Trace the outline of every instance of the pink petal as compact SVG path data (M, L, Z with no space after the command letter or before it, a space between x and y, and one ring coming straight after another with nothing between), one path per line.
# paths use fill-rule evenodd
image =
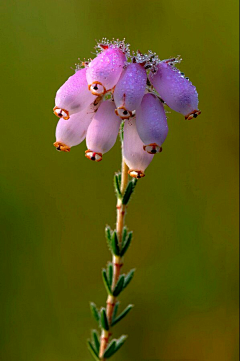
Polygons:
M113 101L106 100L101 103L99 108L95 114L90 125L88 129L86 138L86 142L88 149L86 152L86 157L92 160L99 161L102 159L102 155L107 152L112 148L116 141L118 134L121 121L119 117L115 113L115 105Z
M84 68L79 70L66 81L60 88L56 93L54 113L58 116L63 118L68 119L70 115L75 114L83 110L90 105L94 101L96 97L88 90L88 86L86 78L86 68Z
M111 48L111 47L98 54L89 64L86 75L88 84L90 86L90 90L96 95L100 95L114 87L118 81L122 72L123 68L126 58L123 52L118 48ZM94 85L100 88L98 89L94 89Z
M131 63L124 69L122 74L115 88L114 93L114 100L120 117L127 118L123 112L126 111L131 112L137 109L140 104L146 88L147 76L146 71L143 66L137 63Z
M155 95L149 93L144 95L141 104L137 110L136 115L136 125L138 133L140 137L144 144L144 150L150 153L154 154L162 150L161 146L167 137L168 131L167 119L165 113L164 108L161 102Z
M129 174L134 177L139 178L143 177L145 170L153 159L154 155L146 153L143 149L144 144L138 134L136 126L136 121L134 117L130 119L125 121L124 129L123 146L123 156L127 165L129 168Z
M171 108L176 111L184 115L186 119L191 119L201 113L198 109L198 94L194 85L176 68L170 64L165 61L163 61L158 64L158 69L156 73L150 73L149 78L151 82L161 97L167 104Z
M66 151L70 151L70 148L79 144L85 139L88 127L94 115L94 111L89 107L88 109L73 115L68 120L60 119L57 125L56 130L56 142L54 143L55 147L59 150Z

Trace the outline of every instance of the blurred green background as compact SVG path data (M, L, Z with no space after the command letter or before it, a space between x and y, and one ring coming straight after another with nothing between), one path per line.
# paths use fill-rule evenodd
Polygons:
M125 260L124 272L133 267L137 268L135 279L121 298L123 308L128 302L135 304L134 311L113 330L116 337L126 332L129 336L126 346L114 357L116 361L155 360L234 361L238 359L237 325L238 319L238 35L238 3L212 0L151 1L33 0L7 0L1 4L1 175L0 181L1 193L1 340L0 359L4 361L64 361L91 360L86 347L86 340L95 324L89 312L89 300L104 306L106 296L99 271L110 258L104 238L104 225L115 223L115 198L112 185L113 172L120 168L120 143L98 164L84 158L85 143L66 154L58 153L52 145L57 119L52 113L56 89L73 73L71 69L79 58L90 58L96 40L105 37L126 38L134 50L155 50L162 59L180 54L184 60L179 66L198 88L202 116L192 121L184 121L183 116L175 113L169 114L169 134L162 152L147 169L147 176L139 182L127 216L127 224L134 232L134 241Z

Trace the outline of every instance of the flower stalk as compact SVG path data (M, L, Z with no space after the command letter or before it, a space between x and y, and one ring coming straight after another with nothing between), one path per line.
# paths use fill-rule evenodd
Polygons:
M93 336L93 340L88 342L90 351L96 360L106 361L111 356L122 346L126 339L126 335L122 335L118 340L114 339L111 341L110 339L112 335L112 327L123 318L125 317L132 308L132 305L128 305L124 311L117 316L119 303L117 299L120 294L127 286L131 280L134 274L134 270L132 270L126 275L120 273L123 265L123 258L132 240L132 232L128 232L124 224L127 205L129 201L137 182L136 178L129 181L128 172L128 167L125 162L123 155L121 173L116 173L114 177L114 185L117 197L116 212L116 228L113 232L110 227L106 227L106 236L109 248L112 254L112 262L108 264L107 269L103 269L102 274L104 284L108 294L106 302L106 307L98 311L95 304L91 303L91 309L95 319L98 321L101 329L101 334L100 338L96 343L96 338L98 335L96 331L92 331Z
M122 245L122 237L126 207L122 202L122 198L118 196L117 199L117 206L116 204L117 212L117 217L116 226L118 242L120 250ZM113 292L118 282L121 271L123 264L123 260L121 256L113 255L112 260L113 267L113 271L112 292ZM107 331L103 329L101 335L101 339L99 356L101 360L104 360L103 356L108 344L111 334L109 330ZM112 295L109 295L106 302L107 306L107 316L109 325L111 325L114 308L116 304L117 298ZM128 168L122 156L121 186L120 190L123 195L128 183Z

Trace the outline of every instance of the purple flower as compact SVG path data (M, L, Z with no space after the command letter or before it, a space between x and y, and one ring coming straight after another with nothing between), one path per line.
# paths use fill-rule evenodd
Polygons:
M123 156L126 163L129 168L129 174L133 177L137 178L141 178L145 176L145 170L151 162L154 156L154 155L146 153L143 148L144 144L140 138L136 126L136 121L135 117L125 121L124 127L123 150Z
M85 68L79 70L66 81L60 88L57 92L55 100L54 114L60 118L69 119L70 115L77 113L83 110L87 107L94 101L96 97L89 92L86 77L86 73L87 69Z
M157 55L151 51L145 54L138 52L130 55L128 44L120 40L110 42L105 39L96 47L100 50L94 59L89 62L81 63L85 68L79 70L65 82L56 94L54 113L60 118L56 130L56 141L54 145L58 150L69 152L71 147L78 145L86 138L87 149L84 155L89 159L98 162L102 160L103 154L107 153L114 145L120 132L123 156L129 169L129 174L133 177L140 178L144 177L146 169L153 159L154 155L162 151L162 145L166 139L168 132L168 125L163 102L176 111L183 114L187 120L194 118L201 113L198 109L198 95L196 89L192 84L174 65L176 59L160 61Z
M120 116L121 119L128 119L132 115L132 111L136 110L140 104L146 89L147 75L145 68L141 65L137 63L130 63L124 70L115 88L114 93L114 100L117 108L115 113Z
M91 122L94 115L94 110L90 107L88 107L87 110L77 113L71 116L68 120L61 118L58 122L56 129L56 141L54 144L57 150L67 152L69 152L71 147L78 145L84 140L86 136L87 130Z
M95 58L90 62L88 66L86 75L89 88L93 95L102 95L113 88L117 83L121 75L126 58L122 50L116 47L111 46L104 50Z
M89 127L88 128L86 138L86 142L88 149L85 153L85 155L87 158L98 162L102 160L102 155L107 152L112 148L116 141L118 134L121 121L114 112L115 108L115 104L109 100L107 100L102 102L99 108L95 114Z
M150 72L149 79L156 90L169 107L185 116L185 119L190 119L195 118L201 113L198 109L198 94L194 85L176 68L169 61L163 61L158 64L156 72Z
M161 146L167 137L168 131L167 119L165 113L164 108L161 102L154 94L149 93L145 94L139 107L136 113L136 125L138 133L140 137L144 144L144 150L151 154L163 151Z

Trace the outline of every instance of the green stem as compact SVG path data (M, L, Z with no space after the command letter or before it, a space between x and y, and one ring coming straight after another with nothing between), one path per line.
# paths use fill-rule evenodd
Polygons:
M124 226L124 222L126 209L126 205L122 204L122 200L118 196L117 204L116 209L117 207L117 215L116 228L119 244L121 250L123 228ZM122 257L113 255L112 261L113 267L113 275L112 290L114 290L118 280L121 273L121 268L123 264ZM103 357L105 351L108 345L111 334L110 329L107 331L102 328L100 344L99 358L103 361L106 361ZM117 298L111 295L109 295L106 302L107 306L106 308L108 321L111 328L112 317L114 308L117 301ZM121 193L124 194L128 183L128 168L122 156L121 184Z

